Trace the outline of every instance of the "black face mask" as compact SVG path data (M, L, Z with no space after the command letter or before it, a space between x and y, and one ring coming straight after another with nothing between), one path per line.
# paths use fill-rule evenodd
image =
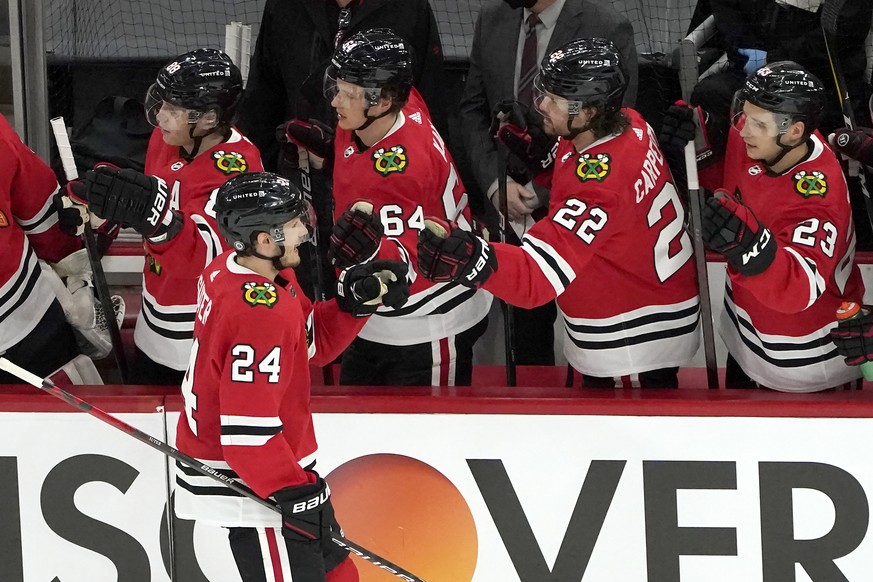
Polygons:
M525 8L530 9L535 5L537 0L504 0L512 9Z

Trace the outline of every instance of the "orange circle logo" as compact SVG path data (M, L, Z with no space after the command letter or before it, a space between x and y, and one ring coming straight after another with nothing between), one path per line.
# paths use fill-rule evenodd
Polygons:
M339 523L350 540L376 553L428 582L469 582L473 578L478 552L478 538L472 514L467 502L452 482L436 469L417 459L395 454L373 454L351 460L336 468L326 477L331 489L331 498ZM362 582L396 582L398 578L353 556Z

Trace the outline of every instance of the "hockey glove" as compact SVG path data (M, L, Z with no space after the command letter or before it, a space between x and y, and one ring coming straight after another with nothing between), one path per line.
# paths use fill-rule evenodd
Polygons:
M873 312L868 305L866 315L840 321L839 326L830 330L830 338L836 346L837 351L845 360L846 365L851 366L859 365L869 361L873 361Z
M695 152L697 161L705 165L713 160L713 148L710 142L707 130L707 113L699 106L691 106L679 99L675 104L670 106L665 113L658 138L658 142L666 153L674 157L679 157L688 143L692 141L696 141ZM699 135L701 139L697 140Z
M65 314L66 319L73 327L76 333L80 351L91 358L99 359L108 355L112 348L108 324L100 303L95 296L92 271L86 248L72 253L57 263L51 264L51 269L45 268L56 276L47 277L48 283L52 286ZM120 296L115 295L110 298L115 312L113 322L120 328L124 316L125 306L123 300Z
M338 278L336 302L340 308L356 317L364 317L374 314L381 304L396 310L405 304L410 294L407 278L408 268L404 262L388 260L378 260L349 267L340 273Z
M315 119L305 121L298 119L292 119L277 127L276 136L280 144L302 148L318 158L324 160L323 167L329 172L333 165L334 151L334 129ZM290 150L286 156L291 155Z
M557 143L557 139L546 134L539 117L528 107L516 101L504 100L497 105L493 113L491 129L492 136L505 145L508 151L507 162L507 173L512 179L520 184L525 184L531 181L533 177L545 171L553 164Z
M842 128L829 135L828 140L833 148L839 153L849 157L862 163L869 166L873 166L873 129L867 128L860 128L853 130Z
M438 219L428 217L425 221L425 229L419 232L418 245L418 270L421 275L434 282L457 282L467 287L478 288L497 270L497 260L492 245L470 232L462 230Z
M334 267L345 268L371 259L379 249L384 230L381 220L373 212L374 207L371 203L364 201L357 201L336 220L331 232L327 258Z
M165 242L174 237L182 228L181 217L170 209L168 193L166 183L158 177L143 174L130 169L118 169L106 167L99 167L86 173L78 180L70 183L69 189L76 197L87 200L91 211L101 217L111 221L129 225L141 234L156 243Z
M333 511L330 499L330 489L322 478L313 473L316 482L300 486L283 488L271 496L277 501L282 513L282 534L289 541L306 543L319 541L323 538L330 538L330 525L333 520Z
M702 212L702 221L703 241L707 247L725 256L730 266L741 274L748 276L760 274L768 268L775 258L777 243L769 230L759 222L752 211L723 190L717 190L713 197L707 199Z
M86 221L89 221L90 217L87 205L76 203L71 197L59 193L54 196L53 200L53 204L58 216L58 225L62 232L75 237L80 236L84 233Z

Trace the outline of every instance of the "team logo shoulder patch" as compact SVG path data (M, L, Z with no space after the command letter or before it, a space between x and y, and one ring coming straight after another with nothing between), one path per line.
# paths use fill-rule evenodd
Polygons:
M231 151L217 150L212 155L217 169L227 175L235 173L241 173L246 171L248 167L245 157L241 153Z
M3 212L4 211L0 210L0 228L4 228L9 226L9 221L7 217Z
M579 158L579 162L575 173L581 182L586 182L590 180L601 182L609 175L611 156L605 153L594 156L588 153L584 153Z
M373 153L374 163L374 168L376 172L383 176L387 176L393 173L403 173L408 165L408 160L405 147L398 144L389 148L379 148Z
M819 171L813 171L809 172L802 170L793 176L795 183L795 191L804 198L808 198L815 196L825 197L828 191L828 185L826 175Z
M261 305L271 308L278 302L278 296L276 286L268 282L259 283L253 282L247 282L242 287L244 301L253 307Z

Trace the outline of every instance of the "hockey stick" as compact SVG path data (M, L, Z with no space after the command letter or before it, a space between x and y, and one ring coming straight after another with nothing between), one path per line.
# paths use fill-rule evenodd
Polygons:
M705 251L701 232L702 218L703 191L699 184L695 141L691 140L685 147L684 153L687 181L688 201L690 209L690 228L697 275L697 279L708 386L711 389L718 389L719 385L711 302ZM686 39L680 43L680 81L684 101L689 104L692 91L698 80L698 65L696 47L693 41Z
M93 416L173 459L188 466L196 471L221 483L235 492L248 498L271 510L281 514L281 507L256 495L253 491L233 478L228 477L217 470L184 453L164 442L130 425L57 386L49 379L43 379L13 363L5 357L0 356L0 369L5 371L65 402L76 408ZM385 571L409 582L423 582L425 581L391 562L337 534L332 532L332 541Z
M505 359L507 387L516 387L516 366L514 312L514 306L504 300L500 300L504 319ZM499 216L499 231L500 242L507 243L507 227L509 229L507 187L508 174L507 169L507 160L508 152L503 144L498 142L498 194L500 207Z
M318 246L318 233L319 225L317 217L313 226L310 251L310 256L312 267L315 271L315 276L313 292L316 300L322 302L326 301L326 294L324 286L323 266ZM301 181L304 197L313 209L315 209L312 190L312 178L310 170L310 159L308 150L299 145L298 152L302 152L302 157L300 165ZM329 386L334 384L334 377L332 365L328 364L322 367L323 382Z
M825 0L822 5L821 11L821 24L827 56L837 91L845 126L851 130L856 129L856 122L849 95L836 50L838 41L837 32L838 17L847 0ZM868 218L873 226L873 202L868 186L869 173L866 167L861 167L859 172L858 164L842 155L846 175L853 175L857 173L867 212Z
M128 366L125 353L110 294L94 234L89 220L85 220L83 238L92 272L92 279L97 297L104 314L109 333L113 355L122 383L127 383L128 377ZM55 117L50 122L56 142L66 178L70 181L77 179L78 174L63 117Z

